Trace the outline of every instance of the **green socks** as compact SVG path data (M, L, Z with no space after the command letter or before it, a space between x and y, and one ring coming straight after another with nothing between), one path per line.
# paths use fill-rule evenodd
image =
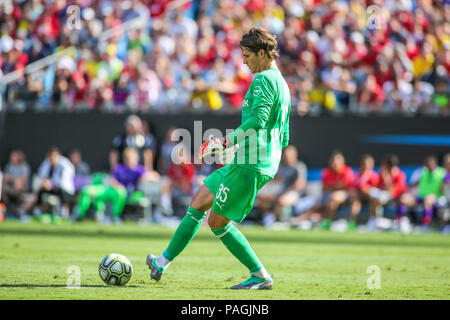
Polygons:
M163 252L163 256L168 260L171 261L181 253L184 249L190 242L198 231L207 213L196 209L189 207L186 214L180 223L169 244L167 249Z
M229 251L243 264L248 268L250 272L256 276L263 278L269 278L270 276L264 268L245 237L238 229L234 227L231 222L225 226L221 228L213 230L212 231L224 244Z
M251 247L244 235L230 222L226 226L212 231L224 244L229 251L243 264L245 265L254 276L264 279L271 278L265 269ZM180 223L171 240L167 248L162 255L157 258L155 262L157 267L164 270L186 247L191 241L199 229L206 214L205 212L189 207L185 216Z

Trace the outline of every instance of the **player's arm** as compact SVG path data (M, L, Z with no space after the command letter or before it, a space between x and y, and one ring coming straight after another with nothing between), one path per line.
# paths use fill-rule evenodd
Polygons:
M153 150L149 148L145 148L143 151L143 157L144 167L148 170L153 170L153 165L154 157Z
M231 144L242 143L246 136L251 136L251 133L256 133L256 131L265 127L270 115L271 109L274 104L275 96L275 91L271 83L265 75L258 75L252 83L250 90L253 97L253 103L254 107L249 119L242 123L238 128L228 135L228 138ZM248 130L252 129L252 131Z
M234 153L244 141L245 137L249 137L256 133L256 130L263 128L268 119L264 120L264 113L267 111L260 111L263 115L256 112L236 129L231 133L222 139L215 138L214 136L211 136L208 141L204 142L200 148L198 156L200 159L210 154L214 155L219 153L219 163L227 163L232 160ZM251 129L253 131L247 131Z
M289 114L290 116L290 107L287 112L285 123L284 128L282 144L282 149L285 149L289 144L290 134L289 136L290 125L289 121L290 119Z
M221 140L212 137L201 146L199 153L199 159L209 154L213 154L212 149L220 151L224 150L224 152L220 152L219 155L225 158L231 159L231 156L244 141L245 137L249 137L258 130L264 128L269 118L274 99L275 94L272 86L265 76L259 74L252 84L250 90L254 96L253 103L255 105L249 118L238 127L238 128Z

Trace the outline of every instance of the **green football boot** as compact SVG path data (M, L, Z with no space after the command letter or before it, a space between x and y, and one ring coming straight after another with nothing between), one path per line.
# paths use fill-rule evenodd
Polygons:
M158 281L160 280L164 271L164 269L157 266L156 263L156 257L151 254L149 254L146 259L146 263L151 272L150 271L150 275L151 279Z
M230 289L237 290L243 289L252 290L272 290L273 288L273 282L272 277L264 279L251 275L248 279L241 283L230 288Z

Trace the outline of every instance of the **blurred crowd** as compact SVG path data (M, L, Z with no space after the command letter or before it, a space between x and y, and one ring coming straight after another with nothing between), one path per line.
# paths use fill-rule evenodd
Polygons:
M405 233L429 231L431 225L446 233L450 232L450 152L443 156L441 167L438 159L435 155L427 155L422 166L414 170L408 179L406 173L401 169L398 157L394 154L385 155L376 170L374 157L369 154L361 155L359 168L353 168L347 165L343 153L339 151L333 151L329 159L329 166L320 171L320 181L308 182L306 164L299 160L296 148L290 145L283 152L283 161L276 176L259 192L257 209L264 225L271 227L288 227L293 226L307 230L315 227L327 230L339 231L356 230L374 231L379 230L398 230Z
M202 184L204 178L223 165L213 164L194 164L191 152L171 139L174 128L169 129L162 143L157 143L157 137L151 134L145 121L135 115L130 115L126 120L123 132L112 139L109 155L109 170L105 172L92 172L79 150L73 150L65 157L56 146L49 149L36 172L32 172L22 151L14 149L10 154L9 161L0 172L1 200L0 213L6 209L7 216L27 223L33 218L48 222L69 221L73 222L90 219L107 224L112 223L121 224L124 218L146 223L177 224L184 215L192 197ZM297 227L304 230L315 228L337 231L356 230L399 230L405 233L416 231L440 230L446 233L450 232L450 152L439 159L433 155L427 156L422 166L407 176L400 166L398 156L391 154L385 155L376 169L374 157L369 154L362 154L359 169L346 165L344 153L336 150L330 155L328 168L320 168L320 180L309 179L307 174L312 172L301 159L295 146L290 145L283 150L281 165L275 177L258 192L254 208L245 222L260 224L270 228L286 228Z
M76 149L64 154L56 147L52 147L47 151L43 160L34 173L31 169L22 150L12 150L8 161L0 172L0 199L7 208L0 207L0 213L6 210L9 216L27 222L34 218L48 221L78 221L90 217L101 223L122 223L122 216L127 215L132 219L147 223L177 223L179 218L183 216L192 197L206 176L221 165L210 165L206 164L196 165L192 164L192 154L185 148L173 151L177 144L171 138L174 128L170 128L163 142L158 144L156 137L150 132L148 123L135 115L129 115L125 121L124 130L112 139L109 154L109 171L92 172L88 163L84 162L82 152Z
M23 72L26 65L69 47L76 49L71 53L63 56L54 63L8 84L3 94L8 110L134 112L197 112L228 113L239 112L243 98L252 80L252 75L242 63L239 41L243 33L255 25L263 26L278 37L280 54L279 65L289 84L292 94L292 111L300 115L356 113L395 113L409 115L449 115L450 29L450 3L446 1L420 0L265 0L206 0L180 1L147 0L103 1L97 0L3 0L0 5L0 72L4 75L14 71ZM120 31L124 23L130 23L140 16L147 22L126 32ZM80 10L67 10L71 4L76 4Z

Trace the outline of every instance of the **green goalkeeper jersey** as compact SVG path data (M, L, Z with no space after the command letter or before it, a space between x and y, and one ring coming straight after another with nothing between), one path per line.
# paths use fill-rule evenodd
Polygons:
M281 156L281 151L289 144L289 118L291 103L289 87L278 69L273 67L256 75L247 92L244 99L242 109L242 124L234 131L227 136L233 144L239 143L239 148L236 153L233 163L268 176L273 178L277 172Z

